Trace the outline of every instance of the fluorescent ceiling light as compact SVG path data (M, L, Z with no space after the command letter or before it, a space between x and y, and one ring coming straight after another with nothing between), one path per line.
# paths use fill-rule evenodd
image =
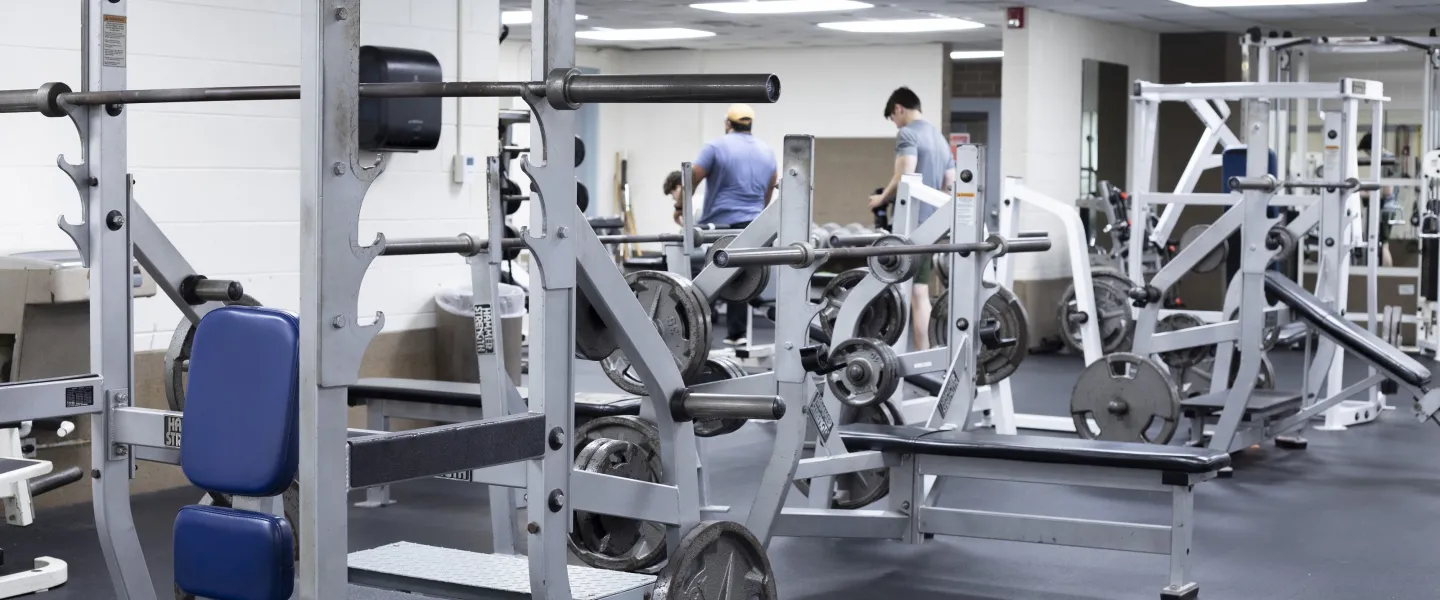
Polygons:
M771 0L718 2L691 4L691 8L734 14L784 14L857 10L871 8L873 4L851 0Z
M576 33L576 38L600 41L653 41L704 38L717 35L713 32L682 28L641 28L639 29L598 29Z
M533 16L531 10L518 10L516 11L503 11L501 14L501 23L504 25L527 25L532 23ZM588 20L588 16L576 14L576 21Z
M984 59L1001 58L1004 56L1004 52L1000 50L971 50L967 51L952 51L949 57L953 60L967 60Z
M850 32L869 33L909 33L950 31L974 29L985 27L982 23L956 18L928 18L926 19L873 20L863 20L821 23L819 27Z
M1172 0L1188 6L1207 8L1239 8L1285 6L1318 5L1333 4L1362 3L1368 0Z

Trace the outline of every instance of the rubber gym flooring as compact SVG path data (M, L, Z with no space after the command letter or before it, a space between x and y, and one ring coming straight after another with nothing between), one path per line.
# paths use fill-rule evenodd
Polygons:
M1237 457L1235 478L1209 482L1198 487L1194 578L1200 583L1202 599L1344 600L1429 599L1440 597L1440 570L1434 566L1440 535L1440 426L1414 422L1406 406L1385 415L1382 422L1339 432L1309 431L1309 450L1287 451L1268 446ZM1165 556L942 537L923 546L864 540L778 539L770 549L782 599L847 600L907 598L978 600L1154 600L1167 577ZM358 550L400 540L482 551L490 544L484 487L429 479L396 487L396 505L381 509L350 509L351 547ZM948 485L946 505L1044 514L1161 523L1167 519L1168 496L1028 484L959 480ZM0 529L0 541L12 570L39 552L70 562L70 583L37 598L44 600L96 600L113 598L95 535L89 505L41 512L36 526ZM774 435L773 426L753 424L708 444L708 458L716 500L746 508ZM200 494L188 489L138 496L134 500L135 518L161 599L172 597L169 536L175 512ZM1032 355L1017 375L1014 387L1020 412L1061 415L1081 364L1077 357ZM1299 374L1301 355L1275 353L1282 389ZM600 391L611 388L594 363L580 363L581 389ZM1351 364L1350 375L1359 377L1361 367Z

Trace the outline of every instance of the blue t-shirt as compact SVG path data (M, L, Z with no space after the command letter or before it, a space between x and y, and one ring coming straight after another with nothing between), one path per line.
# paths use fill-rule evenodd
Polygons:
M924 185L936 190L944 191L945 171L956 169L956 165L949 143L939 129L927 121L916 120L898 130L896 141L896 156L916 156L916 173L920 174ZM922 201L919 205L918 223L923 223L937 210L934 206Z
M706 144L694 163L706 171L704 209L700 220L700 224L729 225L753 221L763 209L769 192L768 186L777 169L773 152L764 142L747 133L730 133Z

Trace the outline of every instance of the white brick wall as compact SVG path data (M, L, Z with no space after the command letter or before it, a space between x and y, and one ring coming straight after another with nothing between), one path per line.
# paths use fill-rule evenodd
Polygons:
M272 307L298 309L299 106L293 101L129 106L129 164L136 180L135 197L197 269L210 277L240 279L249 293ZM299 83L302 0L129 0L129 88L290 84ZM457 101L445 100L442 146L433 152L396 155L367 195L358 238L368 243L378 231L392 237L433 236L483 230L485 209L483 176L466 186L451 183L450 165L457 148L480 159L494 153L496 100L466 99L462 125L457 122ZM0 153L0 252L71 247L54 223L58 215L79 213L73 187L53 164L60 152L78 161L78 142L68 121L31 115L5 115ZM498 5L496 0L366 0L362 14L362 43L425 49L440 58L446 79L492 80L498 76ZM0 89L30 87L55 79L79 86L79 2L52 0L9 0L0 29ZM389 330L434 326L432 294L440 287L466 281L467 271L458 257L399 257L378 260L367 275L360 293L360 313L385 311ZM180 315L167 298L138 299L135 318L136 350L163 349Z
M1003 38L1004 59L1002 65L1002 175L1022 177L1028 186L1059 201L1074 202L1080 189L1082 62L1085 58L1129 66L1129 78L1158 81L1159 41L1157 33L1030 8L1025 29L1006 29ZM1049 252L1018 255L1016 261L1016 280L1051 279L1069 276L1068 254L1063 247ZM1060 231L1059 221L1046 213L1023 211L1021 228Z

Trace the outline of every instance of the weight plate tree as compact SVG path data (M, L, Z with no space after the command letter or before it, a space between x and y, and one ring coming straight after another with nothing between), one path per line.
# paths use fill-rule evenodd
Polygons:
M685 535L678 549L658 576L650 600L778 600L774 572L762 545L743 525L727 521L710 521L701 523Z
M1180 397L1176 386L1159 362L1137 355L1123 352L1108 355L1085 368L1075 386L1071 398L1071 411L1077 432L1082 438L1112 441L1166 444L1174 437L1180 414ZM1098 430L1091 427L1091 419Z
M709 312L690 282L672 273L646 270L629 273L625 278L647 312L685 378L694 377L703 366L710 344L710 329ZM630 358L621 350L617 350L601 362L602 369L610 380L627 392L638 395L647 395L645 384L633 369Z

